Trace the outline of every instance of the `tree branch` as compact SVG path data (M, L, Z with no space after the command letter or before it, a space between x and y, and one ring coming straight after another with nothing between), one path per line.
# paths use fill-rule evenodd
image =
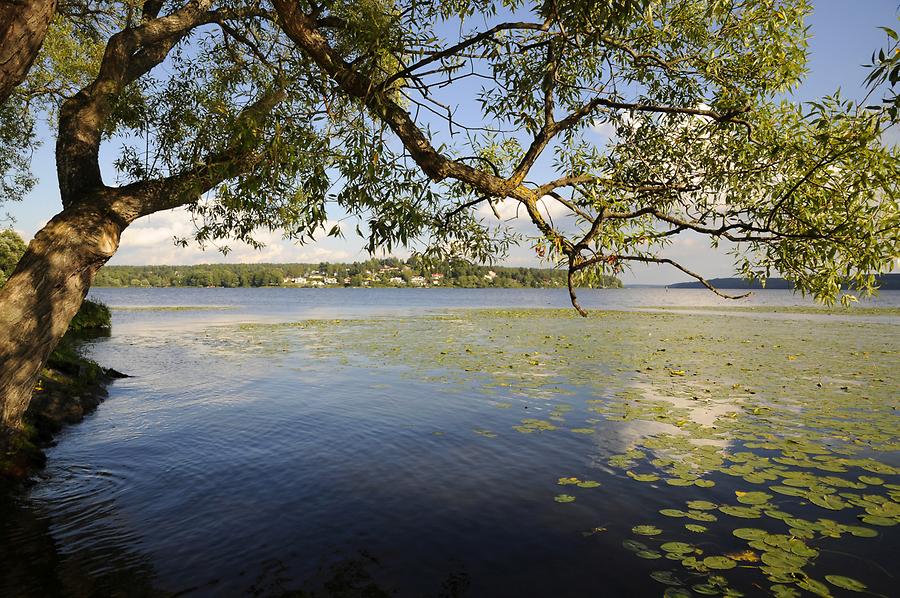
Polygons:
M690 270L672 259L646 256L635 256L612 254L610 255L601 255L579 262L570 262L569 270L570 274L583 270L591 266L603 263L608 264L616 264L617 262L630 261L646 263L667 264L672 266L698 281L704 286L718 296L732 300L740 299L749 296L751 292L738 295L730 295L720 291L701 275ZM586 315L575 300L570 289L570 294L573 299L573 305L582 315Z
M472 46L493 38L493 36L502 31L518 29L538 31L547 31L550 23L509 22L499 24L487 30L477 34L450 47L432 54L414 63L394 74L379 85L380 89L387 89L393 83L410 75L424 66L454 55Z
M139 200L137 207L123 205L134 218L185 205L196 201L201 195L227 180L251 170L262 157L238 134L234 134L224 150L208 155L201 164L167 177L135 183L121 188L123 196ZM266 118L288 95L280 86L265 93L254 102L243 108L236 118L235 131L246 131L252 129L252 124Z

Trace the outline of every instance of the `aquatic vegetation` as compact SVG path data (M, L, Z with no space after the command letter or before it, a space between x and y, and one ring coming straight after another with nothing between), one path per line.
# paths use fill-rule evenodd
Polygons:
M852 578L838 575L826 575L825 578L830 584L840 588L858 592L866 591L867 586L861 582Z
M778 313L789 314L834 315L849 316L895 316L900 315L900 308L892 307L880 307L855 305L849 306L826 306L822 305L802 306L736 306L726 305L724 306L660 306L647 309L681 312L687 311L692 312L724 312L762 314Z
M582 319L565 310L473 310L425 317L303 322L288 326L245 327L241 349L275 353L284 343L299 342L316 357L342 360L360 367L390 368L400 376L485 398L484 407L498 407L475 433L492 438L505 427L522 434L522 443L580 443L598 465L589 476L563 473L555 482L574 492L552 496L557 503L603 501L602 487L608 475L635 485L635 492L655 492L664 502L646 520L630 522L626 529L644 541L626 539L622 546L641 560L676 562L675 570L647 570L665 596L712 595L738 596L748 577L775 596L830 595L834 590L865 591L868 580L850 566L843 571L820 565L823 552L839 550L845 540L878 538L900 522L900 422L896 410L896 372L900 371L900 350L896 344L898 322L879 323L836 319L825 322L799 319L730 318L709 314L608 312Z

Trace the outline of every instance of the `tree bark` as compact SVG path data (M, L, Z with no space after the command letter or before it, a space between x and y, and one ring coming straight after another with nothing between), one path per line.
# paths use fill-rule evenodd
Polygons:
M0 434L20 428L41 368L66 331L70 321L78 310L98 269L113 255L118 247L121 233L129 222L112 212L89 205L82 205L62 211L37 233L8 281L0 290L0 412Z
M6 102L15 87L25 79L41 47L57 7L57 0L0 0L0 103Z

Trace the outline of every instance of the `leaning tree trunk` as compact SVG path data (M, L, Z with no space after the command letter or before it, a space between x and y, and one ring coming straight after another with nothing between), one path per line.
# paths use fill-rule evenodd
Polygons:
M19 429L31 398L32 391L43 365L66 331L71 320L78 310L98 269L114 254L119 244L120 235L127 222L108 211L91 206L81 206L65 209L51 220L32 240L12 275L0 290L0 433Z
M24 80L40 49L57 7L57 0L0 0L0 103L5 102L14 88Z

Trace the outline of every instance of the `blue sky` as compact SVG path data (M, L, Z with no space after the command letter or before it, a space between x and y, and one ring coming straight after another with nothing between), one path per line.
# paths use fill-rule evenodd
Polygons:
M883 26L896 27L898 0L813 0L814 10L808 21L811 33L808 77L793 99L808 100L829 94L840 88L845 97L861 98L864 93L861 85L866 73L862 65L868 61L873 50L886 44L886 36L876 27ZM261 233L260 238L267 246L259 251L231 242L232 252L225 258L212 247L204 251L195 246L181 248L173 245L173 237L191 236L192 224L183 210L156 214L137 221L124 233L121 246L111 264L175 264L232 261L241 262L295 262L350 261L368 259L359 241L349 235L346 240L328 238L302 246L281 239L279 233ZM40 182L23 203L4 206L16 220L14 228L28 239L61 208L56 178L53 150L53 133L45 125L41 129L43 144L34 156L33 169ZM684 237L667 250L668 255L711 277L731 275L731 261L728 256L710 249L704 241L696 237ZM626 283L663 284L685 279L679 272L654 266L636 268L622 277ZM525 243L521 248L513 249L505 263L512 265L540 265ZM115 180L111 152L107 151L102 158L107 182Z

